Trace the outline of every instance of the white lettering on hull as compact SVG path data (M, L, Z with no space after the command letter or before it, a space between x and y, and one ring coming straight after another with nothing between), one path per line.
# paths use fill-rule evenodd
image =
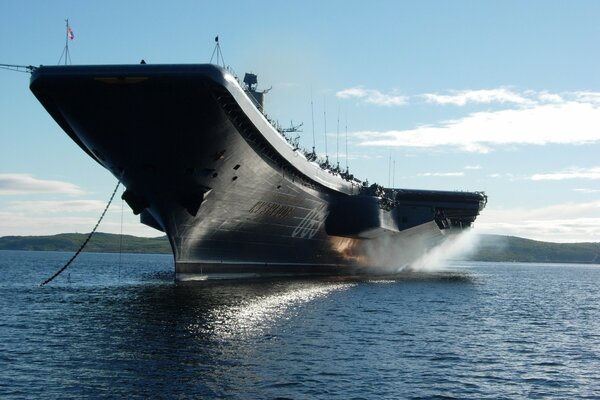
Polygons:
M325 211L327 205L323 204L318 207L312 210L301 220L299 224L292 233L292 237L301 238L312 239L317 233L321 228L326 218L330 211Z

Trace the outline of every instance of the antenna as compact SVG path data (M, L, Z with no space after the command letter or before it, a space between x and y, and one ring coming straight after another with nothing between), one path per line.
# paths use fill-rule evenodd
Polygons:
M225 68L225 64L224 60L220 46L219 40L219 36L217 35L214 40L216 42L215 47L211 56L210 62L211 64L216 54L216 64L219 65L219 59L220 57L223 68Z
M395 155L393 161L392 178L392 188L396 187L395 186Z
M348 139L347 120L347 112L346 110L345 121L345 140L346 166L346 173L350 172L349 171L348 160Z
M315 134L314 115L313 97L312 90L312 85L310 90L311 96L311 112L312 128L312 132L313 142L312 151L313 155L316 155L315 150Z
M72 29L69 24L69 20L67 18L65 21L66 25L66 29L65 46L58 62L58 64L61 64L61 62L64 56L64 65L67 65L72 64L69 49L69 40L73 40L74 38L74 33Z
M340 117L339 119L340 111L340 107L338 103L337 127L336 140L336 156L337 170L339 170L339 127Z
M391 185L391 153L391 149L389 154L388 169L388 187L392 186Z
M324 96L324 126L325 142L325 146L326 160L325 162L327 166L329 166L328 157L328 148L327 141L328 143L327 137L326 118L326 99Z

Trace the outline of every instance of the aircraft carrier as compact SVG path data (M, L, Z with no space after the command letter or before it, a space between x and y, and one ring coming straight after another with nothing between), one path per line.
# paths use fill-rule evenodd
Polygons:
M452 234L471 227L488 199L484 193L397 189L368 184L318 158L316 154L302 149L265 115L263 108L264 91L257 90L257 76L247 73L242 83L228 70L212 64L161 65L140 64L136 65L42 66L33 69L30 88L48 112L77 145L116 177L127 188L122 197L144 224L167 234L173 251L177 279L297 275L373 273L384 268L404 268Z

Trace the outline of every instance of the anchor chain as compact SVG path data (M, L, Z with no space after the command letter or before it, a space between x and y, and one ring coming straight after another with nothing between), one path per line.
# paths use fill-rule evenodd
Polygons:
M87 244L97 229L100 223L104 217L110 206L119 187L121 182L119 180L110 198L108 203L92 231L89 234L83 243L80 247L67 263L56 272L50 277L40 284L40 286L44 286L53 280L65 270L76 258L81 252Z

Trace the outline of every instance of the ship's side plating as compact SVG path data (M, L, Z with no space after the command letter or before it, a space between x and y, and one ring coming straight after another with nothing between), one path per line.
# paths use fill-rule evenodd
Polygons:
M142 222L166 233L173 249L178 277L183 278L197 274L346 273L371 265L388 262L371 256L373 240L392 237L406 247L404 265L419 255L411 245L415 240L430 246L442 237L443 230L472 222L485 201L482 195L439 192L394 191L391 205L382 204L382 193L368 193L359 183L324 170L287 143L258 109L233 76L221 68L211 65L39 67L32 75L31 89L53 117L80 147L122 181L127 189L123 196Z

